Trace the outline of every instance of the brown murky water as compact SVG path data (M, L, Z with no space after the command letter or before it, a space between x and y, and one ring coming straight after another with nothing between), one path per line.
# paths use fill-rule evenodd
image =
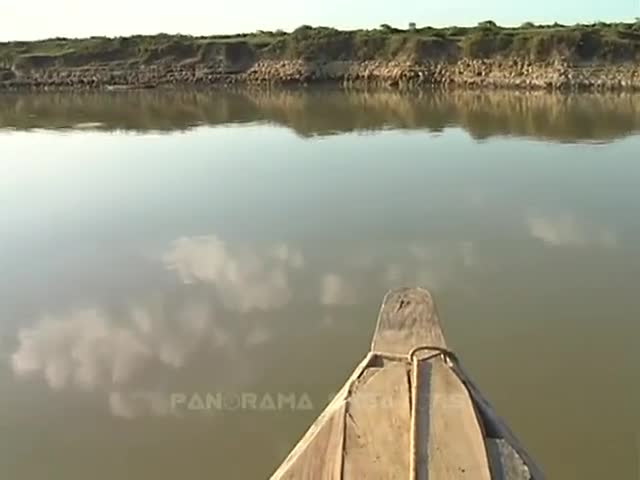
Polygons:
M640 303L638 299L640 276L640 97L628 95L572 96L453 92L408 96L390 93L288 92L211 93L187 91L72 95L0 96L0 471L7 480L267 478L366 352L382 295L391 287L420 284L435 292L448 338L479 385L553 479L640 479Z

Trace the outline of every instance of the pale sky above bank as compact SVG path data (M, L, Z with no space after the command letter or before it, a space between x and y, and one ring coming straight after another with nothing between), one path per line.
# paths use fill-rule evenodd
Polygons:
M83 37L95 35L111 36L165 32L199 35L218 33L233 33L280 29L291 30L302 24L333 26L339 28L377 27L381 22L404 28L411 20L419 25L474 25L480 21L490 19L504 25L517 25L525 21L544 23L560 22L568 24L598 21L630 21L640 16L640 0L424 0L317 0L313 1L289 0L227 0L219 2L208 0L112 0L96 2L88 0L0 0L0 40L23 40L56 37Z

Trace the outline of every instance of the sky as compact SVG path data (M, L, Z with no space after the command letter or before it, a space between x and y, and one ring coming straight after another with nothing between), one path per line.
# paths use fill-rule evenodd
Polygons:
M226 0L219 2L208 0L110 0L97 2L88 0L0 0L0 41L13 40L29 40L56 37L85 37L95 35L117 36L134 34L173 33L201 35L283 29L289 31L303 24L330 26L338 28L372 28L384 23L399 27L406 27L410 21L422 26L476 25L479 21L491 19L502 25L518 25L526 21L541 23L559 22L569 24L599 21L631 21L640 15L640 0L436 0L317 0L311 1L291 0Z

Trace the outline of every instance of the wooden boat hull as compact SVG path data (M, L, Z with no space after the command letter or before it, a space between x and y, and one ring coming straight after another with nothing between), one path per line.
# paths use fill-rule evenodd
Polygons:
M273 475L271 480L354 480L358 479L403 480L541 480L545 477L506 425L497 415L447 347L433 298L426 289L413 288L390 291L384 299L370 351L336 396Z

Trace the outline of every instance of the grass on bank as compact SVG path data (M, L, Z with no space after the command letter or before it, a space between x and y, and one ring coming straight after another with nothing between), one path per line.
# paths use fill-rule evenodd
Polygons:
M500 26L491 21L482 22L474 27L418 27L413 23L405 30L382 24L378 29L343 31L325 27L302 26L289 33L282 31L263 31L234 35L191 36L162 34L146 36L140 35L113 38L95 37L80 39L58 38L29 42L0 42L0 67L8 68L15 64L24 63L35 66L76 66L116 62L143 63L201 60L218 56L294 59L329 60L343 60L455 58L487 58L499 56L544 60L559 56L580 61L627 61L640 59L640 21L625 23L599 23L568 26L558 24L538 25L528 22L516 28Z

